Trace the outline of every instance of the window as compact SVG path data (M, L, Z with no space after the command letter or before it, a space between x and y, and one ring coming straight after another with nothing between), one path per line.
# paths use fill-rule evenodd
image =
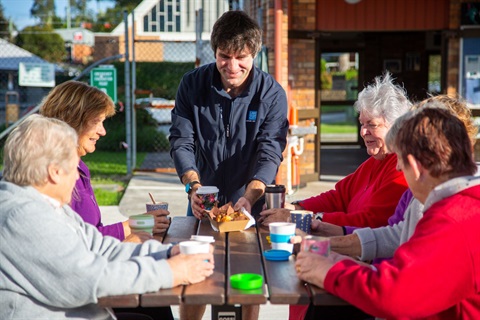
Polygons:
M146 16L144 16L144 32L180 32L181 26L181 0L162 0L158 2Z

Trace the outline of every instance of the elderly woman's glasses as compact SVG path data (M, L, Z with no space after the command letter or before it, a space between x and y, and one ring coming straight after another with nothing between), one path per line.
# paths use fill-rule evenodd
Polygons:
M370 131L374 131L378 129L383 126L384 126L383 124L379 124L371 123L364 124L360 123L360 128L362 129L366 129Z

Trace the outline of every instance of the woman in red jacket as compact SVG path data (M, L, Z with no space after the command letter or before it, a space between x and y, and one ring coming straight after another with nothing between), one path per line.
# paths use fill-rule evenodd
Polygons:
M394 84L389 72L384 77L376 77L375 82L361 91L354 106L359 115L359 121L361 126L360 134L365 143L367 152L371 157L361 164L357 170L338 182L334 189L293 204L287 204L284 209L271 209L261 212L261 221L265 224L275 221L286 221L290 216L290 209L303 209L313 211L316 215L316 219L340 226L371 227L380 227L388 224L387 220L393 213L403 192L408 188L402 173L396 169L396 155L388 150L385 141L385 137L390 127L396 119L410 110L412 106L403 87Z
M408 115L396 137L387 141L393 141L391 148L398 156L398 169L402 171L415 198L424 204L424 214L411 238L397 249L393 258L374 265L364 265L344 256L334 253L327 257L307 252L300 252L297 257L296 267L299 278L319 286L347 301L367 313L378 317L392 319L480 319L480 237L478 231L480 224L480 177L473 176L477 169L473 159L471 142L463 123L435 101ZM316 318L313 307L306 318Z

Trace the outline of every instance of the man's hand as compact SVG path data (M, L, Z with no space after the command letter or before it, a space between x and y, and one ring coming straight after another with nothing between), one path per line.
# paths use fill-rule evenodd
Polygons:
M252 204L245 198L243 197L241 197L233 207L234 211L240 211L242 207L243 208L249 213L251 213Z
M202 219L203 215L204 217L205 210L201 198L197 196L196 191L197 190L193 191L192 191L190 195L190 203L192 210L193 215L198 219Z

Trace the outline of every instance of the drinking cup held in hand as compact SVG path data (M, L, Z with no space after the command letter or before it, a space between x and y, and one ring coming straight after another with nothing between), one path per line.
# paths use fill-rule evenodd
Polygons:
M214 206L218 198L218 194L219 190L217 187L213 186L202 186L197 189L196 193L198 197L202 200L203 208L206 210L211 210Z
M283 185L267 185L265 191L265 200L267 209L276 208L284 208L285 202L285 186Z
M166 202L157 202L155 203L146 203L146 211L148 212L162 209L164 210L168 210L168 203Z
M303 238L300 249L302 251L307 251L316 253L324 256L328 256L330 253L330 238L326 237L312 236L310 235Z
M306 233L310 233L311 229L311 225L312 221L313 213L312 211L304 210L293 210L289 213L291 213L291 221L296 224L296 227Z
M132 232L138 232L143 231L148 233L151 234L153 233L154 221L154 217L152 214L144 213L146 214L133 215L129 217L128 222L129 220L129 225L132 230Z
M196 241L188 240L190 241L183 241L179 243L179 245L180 253L188 255L190 254L209 253L210 251L210 242Z

